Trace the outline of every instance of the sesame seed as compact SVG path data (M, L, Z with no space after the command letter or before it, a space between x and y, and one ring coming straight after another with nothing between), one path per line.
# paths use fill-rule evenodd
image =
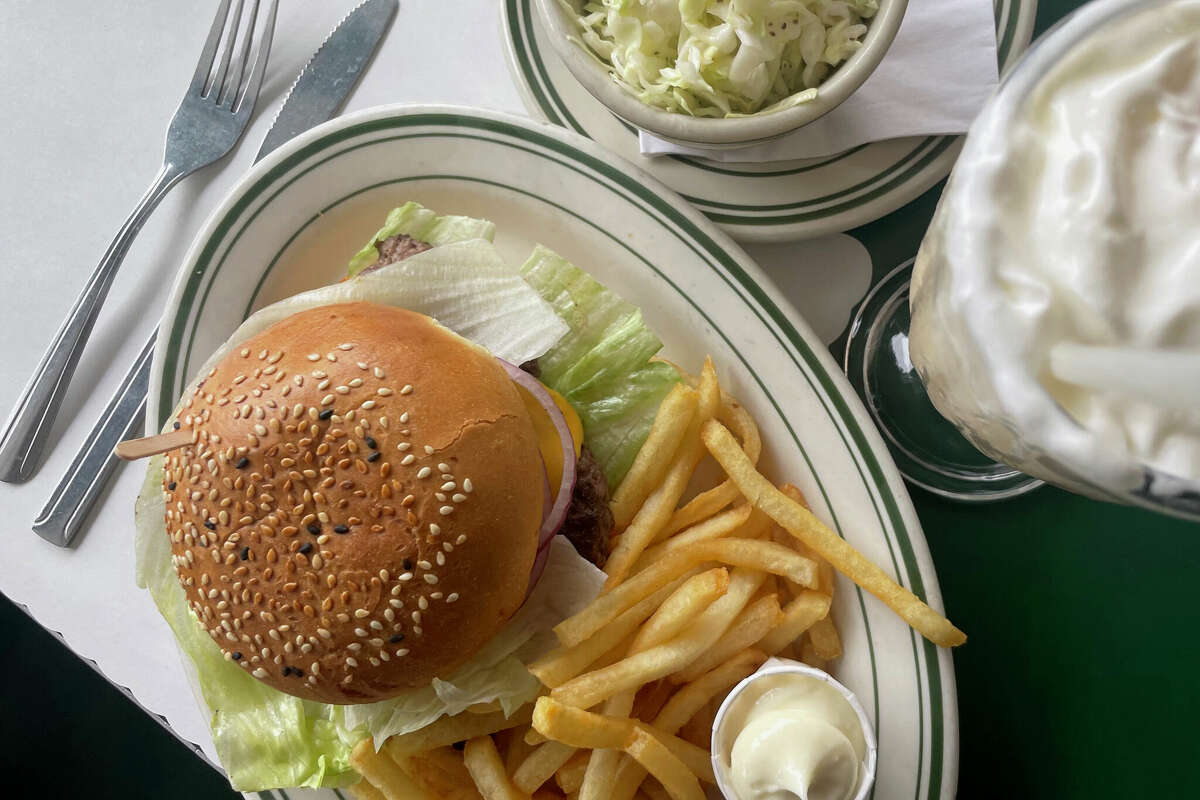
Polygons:
M374 451L366 458L367 462L374 462L378 460L382 455L379 451Z
M330 631L324 628L318 628L317 631L318 635L327 640L332 639L332 635Z
M395 657L403 657L409 653L409 650L405 648L402 648L395 651Z
M174 481L172 481L168 483L167 487L169 491L174 491L177 487L177 483Z
M331 352L326 354L326 359L332 363L337 361L337 356Z
M435 574L426 573L423 577L426 582L430 584L435 584L439 581ZM441 555L440 553L437 555Z
M298 552L306 555L312 552L314 546L310 543L306 542L299 548Z
M459 493L455 493L451 498L452 502L457 503L463 502L467 499L466 495Z
M406 582L410 581L414 577L412 572L406 572L398 576L397 580L401 582Z
M317 414L319 420L325 421L330 419L333 415L333 409L325 409Z
M460 546L467 541L467 535L460 535L455 542L456 546Z
M389 600L389 604L394 608L403 608L403 603L399 600L394 598Z
M216 529L216 522L212 519L206 519L204 522L204 527L211 531Z
M449 473L451 469L450 466L443 462L437 465L438 470L443 473Z
M394 392L392 390L386 387L381 387L377 389L376 394L383 397L391 396Z
M456 602L459 598L459 593L452 593L446 597L446 603L452 603Z
M379 379L384 379L385 375L384 371L379 367L375 367L373 371L374 376Z
M250 548L247 546L242 548L240 552L240 560L245 561L249 559Z
M435 452L433 447L428 445L424 445L424 450L427 455L431 455Z
M471 493L473 490L473 486L472 482L469 478L465 478L462 483L463 490L467 493Z
M452 481L449 481L441 485L441 489L443 492L448 491L453 491L456 487L456 483Z
M311 353L306 356L309 361L314 362L318 361L320 359L320 355L316 353Z
M372 449L377 449L378 445L377 441L372 437L367 435L364 440L368 447Z
M429 527L430 533L435 536L439 535L441 533L441 529L439 525L435 524L430 524Z
M334 401L334 395L330 394L322 398L321 403L322 406L326 406L331 405Z
M404 640L405 636L401 633L402 634L396 634L390 637L389 642L395 644L400 642Z
M423 611L428 609L428 602L424 596L418 598L418 604L419 608Z
M444 516L452 514L454 510L452 506L443 506L439 508L439 513Z
M338 524L340 525L335 525L333 529L335 533L344 534L349 532L349 526Z
M231 659L235 661L239 661L243 658L243 654L239 651L233 651L230 655Z
M252 673L253 676L259 679L264 679L269 676L266 671L260 667L255 669Z
M445 566L446 560L444 553L438 552L435 557L435 562L440 566Z
M429 562L424 560L418 560L417 565L420 569L427 570L431 569L433 565Z
M397 444L397 449L403 452L408 450L411 448L411 444L407 442L401 442Z
M350 390L348 386L342 385L338 385L340 386L335 387L334 391L339 394L344 394L342 395L348 394Z
M242 456L235 464L235 468L240 469L245 468L249 464L249 460L246 456Z
M432 470L428 467L424 467L418 472L417 476L420 480L428 477L432 474Z
M354 633L361 638L365 638L369 635L366 630L360 627L361 628L355 628Z

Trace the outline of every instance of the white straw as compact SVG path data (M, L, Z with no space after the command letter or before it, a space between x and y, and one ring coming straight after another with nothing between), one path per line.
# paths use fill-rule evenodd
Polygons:
M1062 343L1051 348L1049 362L1051 373L1064 382L1101 391L1121 394L1166 408L1189 410L1200 408L1200 352L1082 345L1073 343Z

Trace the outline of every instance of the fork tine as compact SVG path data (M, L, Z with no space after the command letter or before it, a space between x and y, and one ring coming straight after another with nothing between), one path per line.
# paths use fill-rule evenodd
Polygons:
M258 50L249 76L237 97L232 109L235 114L248 113L253 109L260 89L269 56L276 20L278 0L268 0L267 11L262 29Z
M230 0L220 0L219 6L215 15L213 23L198 61L192 80L189 91L196 94L203 95L212 66L217 48L227 20L229 4Z
M228 31L219 61L211 83L208 87L205 96L212 96L216 102L220 105L222 89L234 46L242 24L242 12L243 0L236 0L236 5L232 14L232 23ZM248 35L253 33L253 28L251 27Z
M243 81L256 26L260 0L252 0L245 31L239 43L239 51L232 62L230 70L220 93L221 101L229 97L231 108Z

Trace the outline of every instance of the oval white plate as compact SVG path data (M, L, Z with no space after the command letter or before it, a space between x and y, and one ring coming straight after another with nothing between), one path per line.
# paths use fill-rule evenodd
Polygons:
M389 209L411 198L439 211L491 218L497 225L497 245L517 264L537 241L552 247L640 306L665 343L663 355L690 365L712 354L724 383L750 407L762 426L768 473L799 484L819 515L913 591L940 607L936 576L911 502L878 434L826 349L759 269L736 245L670 190L585 138L559 128L510 116L459 108L391 106L366 110L320 126L279 149L242 179L198 234L174 287L159 335L151 383L147 430L156 431L195 370L251 311L276 299L342 278L348 257L375 231ZM954 797L957 773L958 731L952 659L917 636L884 606L842 580L835 611L846 649L835 674L858 694L880 733L878 800ZM295 799L311 793L274 793Z
M579 84L550 47L544 28L534 12L532 0L504 0L503 25L510 65L529 112L541 118L584 134L638 165L677 191L735 238L745 241L789 241L843 231L872 222L910 202L948 174L960 150L960 138L948 136L903 138L861 146L831 157L764 164L728 164L681 156L643 157L639 151L636 130L614 116ZM1026 49L1032 36L1038 0L995 0L999 60L1002 71Z

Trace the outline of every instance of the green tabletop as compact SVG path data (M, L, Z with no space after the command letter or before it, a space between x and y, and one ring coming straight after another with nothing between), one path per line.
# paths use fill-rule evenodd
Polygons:
M981 507L955 504L918 490L911 492L929 541L949 614L971 639L955 652L961 731L960 796L1027 798L1173 798L1195 795L1189 768L1199 749L1189 725L1200 713L1200 645L1193 637L1200 615L1191 587L1200 562L1200 527L1137 510L1098 503L1045 487L1019 499ZM7 633L5 655L25 655L0 659L0 765L41 796L210 798L233 797L223 779L11 604L0 597L0 623ZM941 186L889 217L851 232L867 246L878 268L893 266L914 255ZM1079 3L1069 0L1041 0L1038 34Z

